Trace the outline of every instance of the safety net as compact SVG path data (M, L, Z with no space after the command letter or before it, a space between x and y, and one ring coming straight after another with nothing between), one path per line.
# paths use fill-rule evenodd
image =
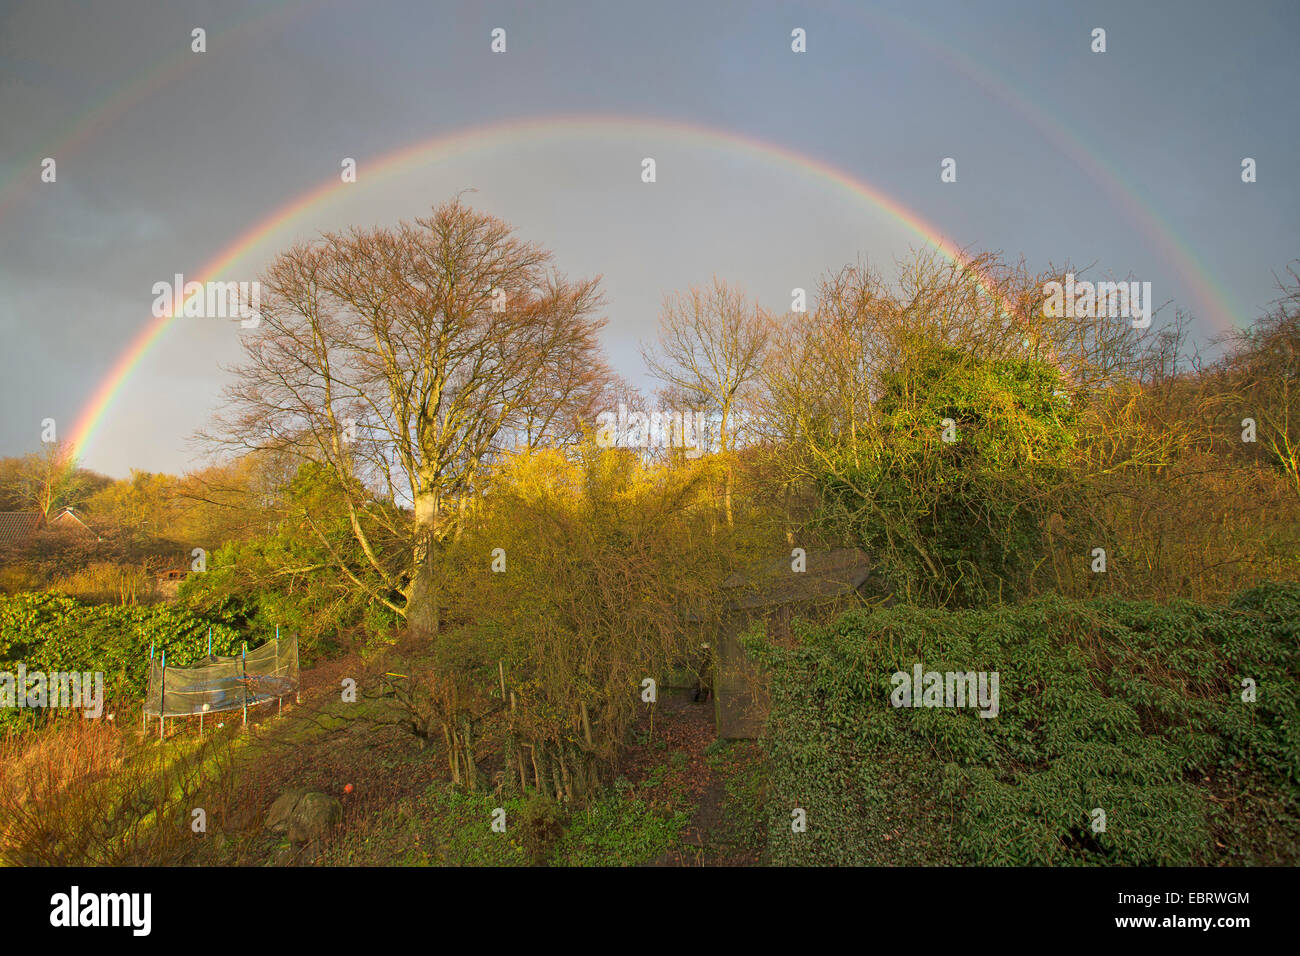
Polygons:
M296 692L299 685L298 650L296 636L272 640L255 649L234 657L208 656L200 666L190 668L164 667L158 659L151 660L147 694L145 701L145 714L153 716L180 716L240 709Z

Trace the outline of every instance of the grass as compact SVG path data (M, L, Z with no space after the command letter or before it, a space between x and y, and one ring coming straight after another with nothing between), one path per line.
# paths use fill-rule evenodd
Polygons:
M757 859L753 838L764 789L761 754L755 743L707 746L712 733L707 709L661 713L653 736L641 730L640 756L607 792L582 806L559 805L536 796L505 799L487 792L470 793L450 785L441 745L426 746L406 729L383 723L386 704L361 696L355 705L341 702L336 671L363 677L359 661L320 673L302 705L260 711L244 732L237 711L220 732L211 723L200 740L195 722L170 721L166 743L134 726L77 720L56 732L12 739L8 757L26 753L26 766L43 767L41 812L18 844L52 844L34 856L19 845L8 862L114 863L125 862L165 865L263 865L292 862L322 865L431 866L628 866L728 861L738 853ZM331 840L304 853L263 828L266 810L276 796L295 786L338 795L344 804L344 825ZM117 851L90 855L75 835L87 819L106 813L95 834L101 848L109 828L121 834ZM195 835L188 826L191 809L205 808L208 832ZM493 831L493 811L505 810L505 833ZM15 785L16 759L5 764L9 785ZM149 795L148 801L127 799L134 792Z
M637 866L653 862L677 845L682 831L691 818L691 811L686 806L665 812L654 808L632 796L613 795L595 802L570 816L569 824L551 859L551 865L580 866Z
M367 819L332 844L316 862L326 865L466 866L529 866L540 843L540 861L550 866L635 866L653 862L673 846L691 814L684 808L666 813L631 796L609 795L571 812L555 808L556 833L539 840L535 818L529 813L534 799L517 797L503 800L488 794L468 794L439 781L420 795ZM505 832L493 831L494 811L504 810Z

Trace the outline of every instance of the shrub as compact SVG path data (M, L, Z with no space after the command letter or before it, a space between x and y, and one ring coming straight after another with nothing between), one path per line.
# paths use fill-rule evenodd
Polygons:
M39 735L7 733L0 740L0 865L92 866L173 865L192 861L203 840L190 829L192 808L204 806L215 829L225 817L233 789L229 755L234 726L224 734L210 732L204 740L163 748L150 741L141 742L132 731L108 722L68 717L51 721L47 731Z
M108 603L126 605L151 602L157 598L157 589L154 576L141 567L115 564L110 562L96 562L56 578L51 589L88 603Z
M1077 439L1077 414L1068 397L1059 370L1047 363L1016 359L983 359L919 335L906 343L898 369L884 376L871 419L854 425L853 437L837 446L819 477L823 523L855 540L877 559L896 592L917 603L966 606L1028 594L1031 572L1045 553L1044 523L1054 489L1062 483Z

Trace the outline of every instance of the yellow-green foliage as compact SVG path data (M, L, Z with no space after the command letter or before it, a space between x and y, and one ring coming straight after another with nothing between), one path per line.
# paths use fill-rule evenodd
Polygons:
M506 459L465 533L450 549L449 564L465 569L447 593L462 596L457 613L477 620L478 649L489 689L499 681L498 659L516 703L511 725L525 738L579 749L585 759L612 760L641 702L641 681L664 672L698 632L687 612L707 612L712 588L726 570L709 527L717 519L699 469L649 467L627 452L589 448L573 456L550 450Z

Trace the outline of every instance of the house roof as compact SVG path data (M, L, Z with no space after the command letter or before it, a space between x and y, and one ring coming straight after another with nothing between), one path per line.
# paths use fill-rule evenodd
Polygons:
M735 572L722 583L723 593L728 596L727 607L735 610L832 600L855 591L867 581L871 572L870 558L864 551L853 548L806 552L803 572L794 570L792 557L785 556L766 562L747 572Z
M42 515L38 512L0 512L0 548L20 544L35 533L40 528Z
M61 512L49 521L50 525L58 525L62 527L78 527L98 540L99 536L77 516L71 508L66 508Z

